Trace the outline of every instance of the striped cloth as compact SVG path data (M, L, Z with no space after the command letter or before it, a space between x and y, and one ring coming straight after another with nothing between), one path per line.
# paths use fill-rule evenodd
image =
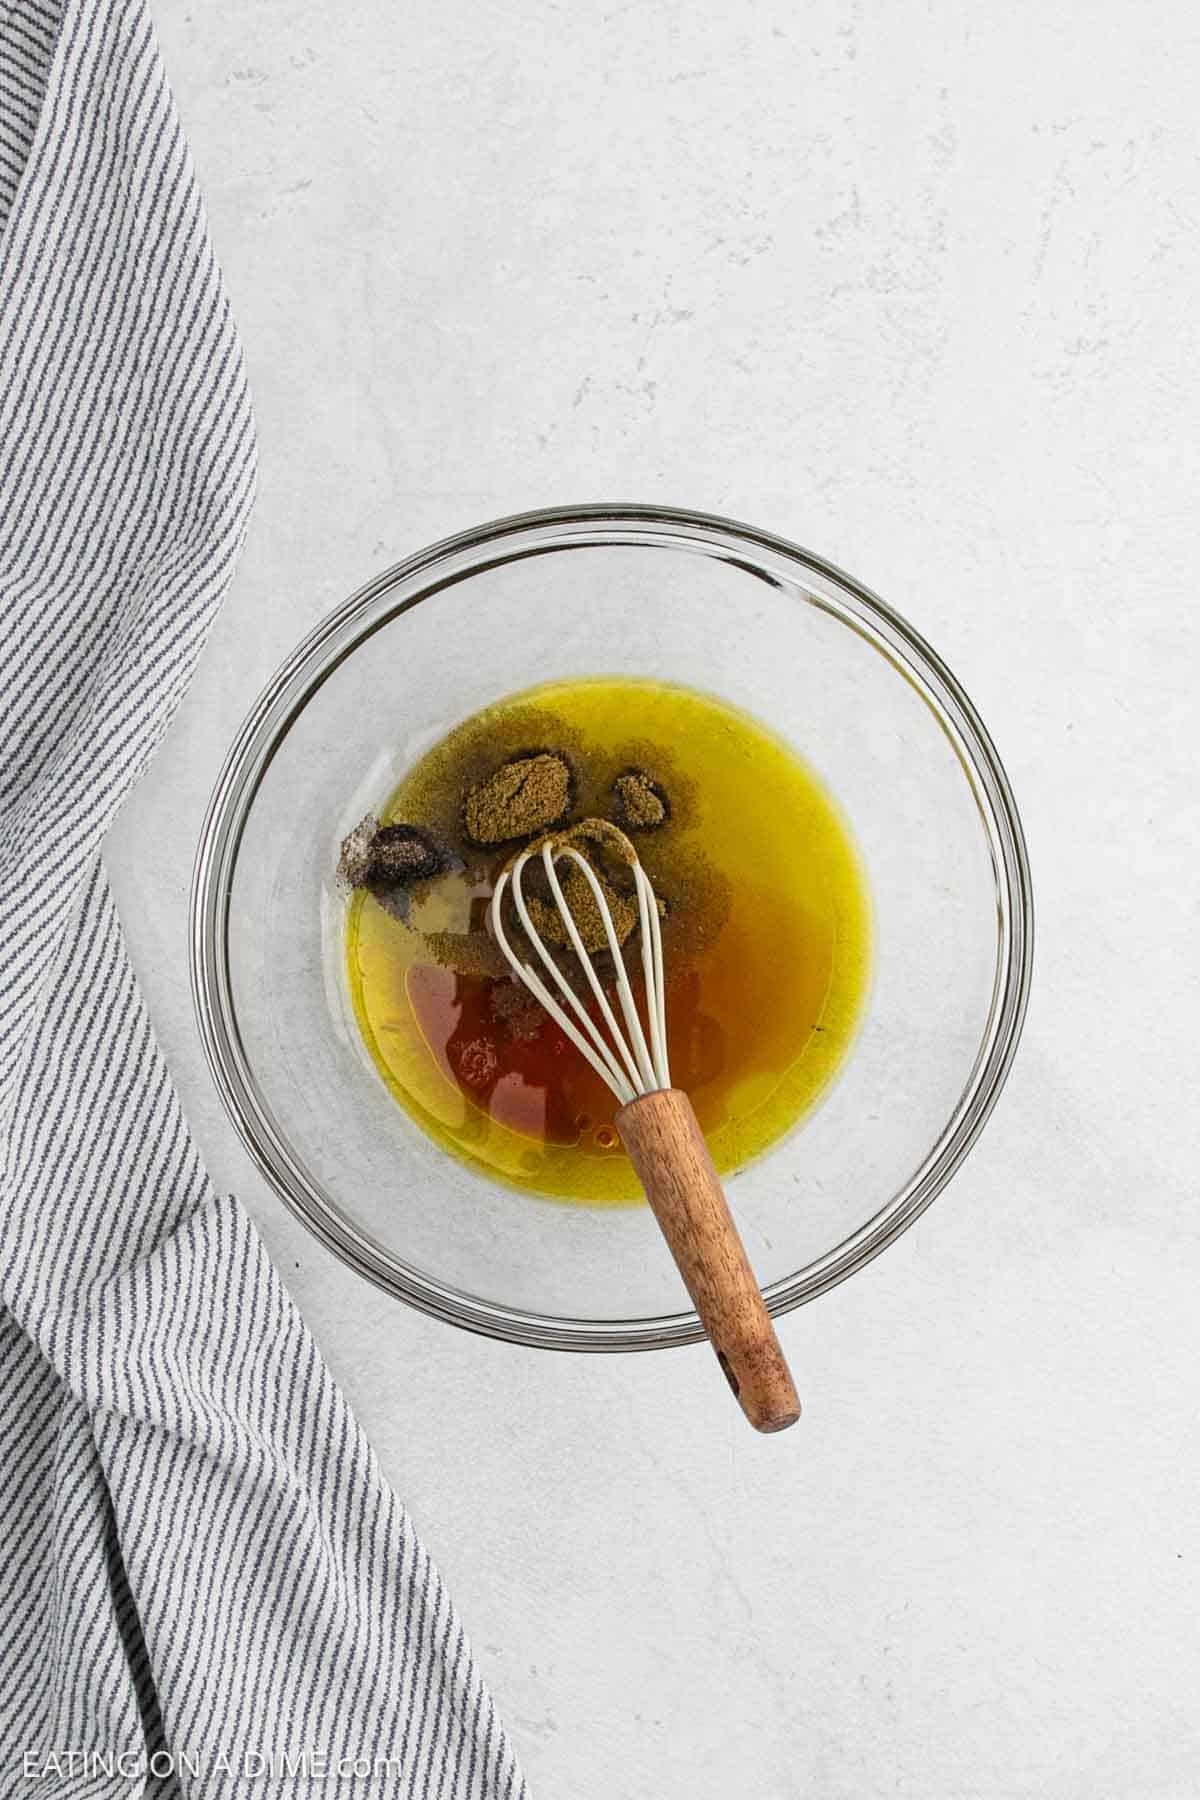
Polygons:
M425 1800L524 1796L526 1790L443 1587L238 1203L214 1194L195 1153L134 982L99 857L105 829L159 740L187 682L236 560L252 501L256 449L240 351L210 246L192 169L142 0L0 0L0 1369L0 1796L125 1794L419 1795Z

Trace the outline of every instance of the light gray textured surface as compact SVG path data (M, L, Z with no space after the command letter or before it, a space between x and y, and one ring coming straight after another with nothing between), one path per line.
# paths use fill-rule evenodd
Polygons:
M1195 574L1200 358L1193 299L1200 273L1195 13L1183 3L1048 5L592 6L454 0L441 8L160 0L157 15L248 356L263 443L260 505L234 592L169 742L111 840L110 864L147 997L214 1176L242 1193L452 1588L541 1800L870 1800L897 1793L923 1800L1182 1800L1200 1788L1200 1577L1195 1059ZM632 1359L566 1359L478 1342L405 1311L359 1283L308 1239L246 1166L203 1067L186 988L185 893L203 806L227 742L262 682L304 629L378 568L441 534L518 507L615 496L710 507L798 538L874 585L933 639L976 699L1008 764L1028 828L1041 919L1035 1005L1010 1089L964 1174L906 1239L851 1283L781 1326L808 1405L803 1425L781 1440L755 1441L696 1351Z

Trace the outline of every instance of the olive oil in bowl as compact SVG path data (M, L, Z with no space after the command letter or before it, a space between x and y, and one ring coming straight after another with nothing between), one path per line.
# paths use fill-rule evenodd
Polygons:
M347 910L345 949L349 993L364 1046L392 1095L438 1144L489 1176L557 1200L597 1204L634 1203L641 1194L613 1127L617 1101L561 1032L498 967L483 927L494 879L518 845L477 846L466 835L462 797L509 760L536 751L565 757L572 773L569 818L610 817L627 828L667 913L662 925L672 1082L689 1093L719 1173L729 1173L759 1155L794 1127L827 1087L852 1044L870 978L870 906L860 862L833 799L799 756L754 719L712 696L660 682L607 677L547 684L495 703L456 727L409 770L381 812L382 821L415 827L446 852L447 867L397 896L357 890Z

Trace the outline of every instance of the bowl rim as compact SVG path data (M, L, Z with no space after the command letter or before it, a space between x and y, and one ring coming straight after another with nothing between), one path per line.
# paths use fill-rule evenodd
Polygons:
M189 906L189 965L193 1003L208 1066L230 1119L259 1170L300 1221L337 1257L386 1292L429 1314L482 1335L542 1348L606 1352L667 1348L704 1338L694 1310L650 1318L599 1320L537 1313L482 1299L400 1260L345 1218L291 1151L260 1094L240 1039L225 952L231 879L244 826L262 777L292 723L335 669L373 632L446 585L432 579L371 623L375 607L391 590L418 582L452 559L478 555L456 581L487 567L492 549L533 533L562 532L578 545L600 526L620 530L632 544L645 533L765 551L835 584L848 598L846 608L817 595L810 599L870 641L921 694L959 755L991 844L996 882L999 947L991 1007L972 1070L942 1132L917 1169L870 1219L815 1262L763 1289L769 1311L776 1316L818 1297L863 1267L906 1230L945 1187L971 1150L1000 1096L1019 1043L1032 981L1034 922L1031 877L1023 830L1006 771L971 700L940 656L904 618L865 585L820 556L773 533L707 512L662 505L620 502L565 505L507 515L442 539L384 570L323 618L278 667L247 714L226 755L206 811L194 863Z

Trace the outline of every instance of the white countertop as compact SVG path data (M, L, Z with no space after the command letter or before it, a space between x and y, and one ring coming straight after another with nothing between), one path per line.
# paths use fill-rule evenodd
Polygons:
M159 0L155 10L248 356L261 434L261 498L235 586L172 735L118 825L109 854L134 958L213 1176L243 1196L449 1583L540 1800L1035 1800L1182 1800L1200 1788L1199 1217L1196 1199L1196 510L1200 385L1195 11L1180 0L1041 4L615 4L457 0L434 6ZM186 968L186 892L202 811L228 740L262 683L306 628L378 569L453 529L536 504L611 497L719 510L795 538L866 580L930 636L977 702L1008 766L1028 830L1040 923L1034 1006L1010 1088L962 1175L899 1245L830 1296L780 1322L808 1409L799 1429L756 1440L696 1350L646 1357L570 1358L478 1341L410 1312L357 1280L310 1239L252 1171L215 1097L192 1023Z

